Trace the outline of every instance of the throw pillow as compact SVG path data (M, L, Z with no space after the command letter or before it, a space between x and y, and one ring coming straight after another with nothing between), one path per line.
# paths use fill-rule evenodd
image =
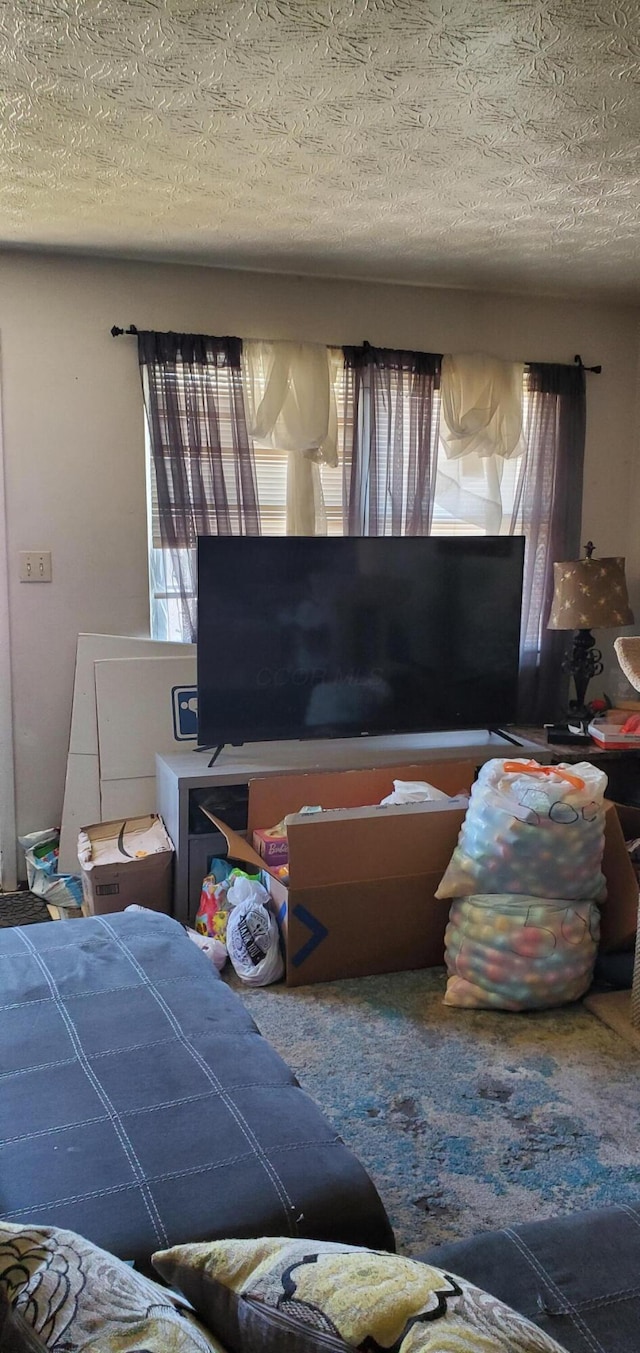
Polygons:
M176 1247L153 1255L152 1263L164 1278L181 1291L232 1353L328 1353L354 1353L440 1353L446 1348L449 1353L561 1353L559 1346L537 1327L493 1297L454 1275L407 1258L337 1244L281 1238L234 1240Z
M0 1221L0 1287L6 1299L4 1310L11 1336L3 1330L0 1348L10 1350L62 1350L66 1353L98 1353L202 1353L223 1353L220 1346L199 1324L176 1310L166 1289L136 1273L131 1267L74 1233L56 1228L23 1226ZM15 1328L21 1331L22 1343L11 1343Z

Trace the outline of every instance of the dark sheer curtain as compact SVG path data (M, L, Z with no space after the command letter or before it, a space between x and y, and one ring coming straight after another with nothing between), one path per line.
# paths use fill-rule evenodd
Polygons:
M585 379L583 368L533 362L525 367L525 419L526 449L510 532L526 536L521 645L519 721L537 724L560 716L567 693L568 679L562 672L562 661L570 635L546 629L553 593L553 562L579 557L586 416Z
M418 535L430 533L436 468L439 402L440 355L378 348L365 344L360 347L345 347L345 404L343 458L344 533L351 535Z
M158 637L196 638L196 544L198 535L260 535L260 520L253 448L247 432L241 373L241 339L143 331L138 333L138 348L151 453L152 583L160 623L153 628Z

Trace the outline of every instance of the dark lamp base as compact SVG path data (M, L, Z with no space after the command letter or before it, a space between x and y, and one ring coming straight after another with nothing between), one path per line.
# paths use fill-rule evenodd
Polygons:
M576 695L575 700L569 702L568 717L571 722L588 722L591 716L586 704L586 693L589 680L603 671L602 653L596 648L594 636L589 629L579 629L575 633L571 650L567 653L563 662L563 670L568 671L573 678Z

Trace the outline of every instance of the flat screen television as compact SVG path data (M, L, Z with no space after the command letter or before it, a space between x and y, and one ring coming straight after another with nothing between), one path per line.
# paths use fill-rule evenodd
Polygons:
M385 537L379 538L243 537L205 537L198 540L198 742L203 746L289 739L322 738L496 727L515 720L524 546L523 537Z

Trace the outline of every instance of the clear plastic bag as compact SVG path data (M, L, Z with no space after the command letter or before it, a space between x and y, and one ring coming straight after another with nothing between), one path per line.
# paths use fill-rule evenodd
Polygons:
M476 893L524 894L536 897L603 901L607 891L601 865L604 842L606 774L589 764L545 766L523 759L505 760L493 759L481 768L453 856L437 891L436 898L466 897Z
M551 1007L577 1000L591 985L599 935L599 911L594 903L509 895L475 895L453 901L445 937L445 958L448 974L444 1004L476 1008L499 1008L514 1011Z

